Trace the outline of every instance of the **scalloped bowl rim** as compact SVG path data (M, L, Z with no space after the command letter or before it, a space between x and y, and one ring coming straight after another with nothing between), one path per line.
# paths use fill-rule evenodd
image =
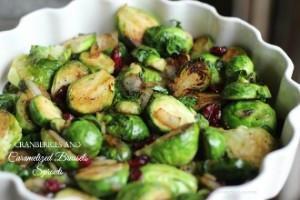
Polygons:
M0 55L4 55L0 61L0 66L7 67L0 72L1 88L5 82L9 64L14 57L29 50L31 40L28 42L20 40L21 33L25 32L25 38L30 38L28 28L35 24L41 25L46 18L50 28L57 19L50 18L54 16L61 20L60 16L73 12L77 9L86 7L94 11L92 6L99 5L110 11L115 11L117 7L125 3L131 4L151 11L159 15L167 21L168 15L176 16L170 9L174 7L179 8L178 12L183 12L189 9L192 11L199 9L208 15L204 15L209 22L216 22L217 26L213 23L209 24L210 30L202 30L201 34L213 31L213 36L217 44L223 45L236 44L235 38L226 35L223 37L220 32L216 32L224 24L229 27L222 28L231 33L235 34L232 30L244 32L245 38L253 39L255 49L259 51L260 47L265 50L271 51L275 56L281 56L280 61L287 68L274 72L282 76L276 78L281 80L277 85L275 105L278 109L279 114L285 119L283 129L282 139L283 147L267 155L262 164L259 175L249 182L236 186L228 186L222 187L214 191L207 199L267 199L272 198L278 194L286 181L292 166L298 144L300 140L300 123L297 123L297 116L300 116L300 85L291 79L294 68L293 63L287 55L280 47L267 43L263 40L259 31L253 26L239 18L222 16L217 12L215 8L205 3L190 0L184 1L150 0L145 0L139 3L139 0L115 0L113 4L108 0L77 0L72 2L61 8L45 8L34 11L22 17L19 23L14 29L0 32ZM0 191L10 199L16 199L15 195L20 199L46 199L26 189L21 179L17 176L13 174L5 172L0 172L1 181L0 185L7 184ZM31 35L38 37L38 45L53 44L53 41L60 42L73 36L79 33L75 27L71 31L59 32L59 41L55 38L50 37L42 38L34 32L40 32L39 28L35 29ZM182 23L184 29L190 30L193 36L199 35L198 30L186 23ZM1 43L14 39L13 44L14 49L10 48L7 53L5 46ZM195 13L191 16L200 16L202 13ZM283 98L284 95L290 95L292 98ZM22 45L16 46L19 41L22 41ZM273 84L272 78L269 78L270 83ZM188 19L194 22L194 17ZM89 18L93 12L87 14ZM95 19L88 18L95 23ZM13 187L7 190L8 185ZM257 57L258 64L260 62L259 57ZM114 26L108 26L110 30ZM184 17L177 13L180 18ZM106 31L103 27L102 33ZM285 162L284 166L279 164ZM10 194L4 192L11 191ZM60 25L57 29L62 28ZM277 178L274 178L275 173Z

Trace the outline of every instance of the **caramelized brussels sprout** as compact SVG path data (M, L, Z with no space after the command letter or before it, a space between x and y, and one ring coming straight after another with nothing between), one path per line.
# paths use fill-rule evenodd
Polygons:
M4 161L9 153L10 150L21 140L22 136L22 130L18 122L14 116L10 113L4 110L0 110L0 139L1 137L0 144L0 161Z
M152 161L160 163L172 165L177 166L181 166L190 163L193 159L196 154L198 149L199 135L200 131L197 122L192 124L187 124L179 127L162 136L157 139L152 143L135 152L135 155L139 156L142 155L146 155L150 157Z
M239 158L244 160L256 167L259 167L264 157L269 153L277 148L277 144L275 139L270 133L265 130L261 128L248 128L244 126L240 126L236 128L228 130L223 132L227 142L227 147L226 151L229 158Z
M184 104L174 97L169 95L161 95L152 99L150 103L148 105L146 109L146 113L147 117L146 119L148 123L152 128L157 129L161 132L168 132L181 126L189 123L193 123L196 122L196 118L195 120L196 113L191 109L187 108Z
M119 161L127 161L131 159L132 155L129 145L124 142L119 138L109 135L105 135L105 136L101 151L101 155L105 156L107 159L111 159Z
M193 45L193 39L191 34L182 29L179 25L173 26L158 25L158 26L151 27L146 29L143 36L143 42L144 44L154 48L158 51L161 56L169 56L174 55L172 54L178 55L181 53L188 53L192 47Z
M160 56L156 49L145 45L141 45L137 47L136 47L131 53L134 58L146 66L151 67L155 69L160 71L164 71L166 66L166 61L162 58Z
M73 54L77 54L90 49L96 40L96 34L94 33L91 33L87 34L79 34L79 35L72 38L68 40L63 42L63 46L70 48Z
M254 72L254 65L252 61L247 55L243 54L244 55L239 55L235 57L229 62L227 68L226 66L225 71L226 77L228 77L232 76L235 72L240 71L245 71L247 75L249 75Z
M259 100L249 100L247 101L238 101L232 102L226 105L222 110L222 122L226 128L235 128L242 125L249 127L260 127L265 129L271 133L275 132L277 124L276 112L270 105Z
M223 90L222 91L222 98L228 100L238 100L257 99L264 100L268 98L271 98L271 94L268 87L265 85L260 85L252 83L244 83L234 82L225 86Z
M159 23L157 19L149 13L146 12L136 7L130 6L126 4L125 4L116 12L117 27L120 38L127 44L131 46L138 46L143 43L142 42L142 38L146 29L150 27L156 26L160 24Z
M114 160L94 160L90 166L83 168L81 168L75 176L75 180L80 188L87 193L99 197L107 197L119 191L126 185L129 175L129 166L127 162L118 162Z
M175 96L175 97L179 97L184 96L190 94L196 94L203 91L208 87L210 83L211 75L208 65L203 61L199 59L197 60L191 61L185 64L180 70L174 79L170 81L169 85L168 86L171 94Z
M86 120L80 119L82 120L77 120L71 123L71 124L64 132L65 139L73 143L78 143L81 145L72 146L70 147L71 151L77 154L85 154L89 156L89 157L93 157L97 156L100 151L101 147L102 147L103 137L100 131L97 127L97 126L90 122Z
M37 95L39 96L35 96L30 102L29 107L30 117L32 118L33 122L40 126L44 126L49 125L50 121L53 119L58 118L62 118L62 113L60 109L49 99L46 97L42 95Z
M203 140L205 157L208 159L217 159L222 158L225 154L227 146L225 137L219 129L214 127L208 127L204 129L203 134Z
M244 49L243 49L240 47L235 46L232 46L228 47L226 52L221 58L221 59L226 65L235 57L241 55L245 55L247 54Z
M193 45L190 54L192 58L193 58L204 53L208 53L210 49L214 46L214 42L210 35L202 35L194 39Z
M106 71L102 69L101 71L85 76L78 80L72 83L69 87L67 93L67 102L68 106L73 112L81 114L87 114L94 113L98 111L101 111L111 105L113 101L115 89L114 88L115 82L115 78Z
M258 169L248 162L244 160L240 159L235 159L223 158L225 159L206 160L204 164L204 168L205 172L211 174L217 178L217 181L221 182L225 182L231 185L240 184L249 180L253 178L257 175L258 171Z
M163 164L147 164L143 166L140 169L142 173L142 177L140 181L143 183L155 183L162 184L167 187L172 191L173 195L176 195L189 192L196 192L198 187L197 179L191 174L183 171L175 167L169 165Z
M89 69L92 73L95 72L102 70L106 70L108 73L113 74L114 70L115 66L114 68L115 63L114 62L109 56L105 54L100 52L96 54L92 54L91 52L84 51L86 52L82 52L79 57L79 60L87 66L89 67Z
M67 86L80 78L89 74L89 70L85 65L78 61L74 60L73 60L65 63L55 74L52 84L51 90L51 94L52 98L54 98L58 90L64 86Z
M122 101L120 101L116 103L115 108L116 111L120 113L127 114L133 114L137 115L141 114L142 109L141 108L141 107L137 102L126 100Z
M150 133L149 132L147 125L146 125L141 117L137 115L132 115L117 113L109 113L111 114L106 114L103 118L103 122L105 123L106 131L107 134L121 138L126 141L139 141L143 140L148 137Z
M122 189L118 194L116 198L116 200L142 200L151 199L153 200L158 199L171 200L172 198L172 194L168 187L165 186L161 184L148 182L150 183L134 182L133 182L128 184L124 187Z
M29 56L31 60L38 61L36 60L42 59L59 60L64 62L70 59L71 53L71 49L65 47L61 45L51 45L47 47L45 46L36 45L32 45L31 47Z

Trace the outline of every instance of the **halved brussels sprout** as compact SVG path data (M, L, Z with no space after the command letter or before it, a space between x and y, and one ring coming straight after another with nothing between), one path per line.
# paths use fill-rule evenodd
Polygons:
M160 71L164 71L166 66L166 61L162 58L160 56L156 49L153 48L145 45L141 45L137 47L131 52L131 53L134 58L146 66L151 67L155 69Z
M118 194L116 198L116 200L151 200L156 200L160 199L167 200L171 200L172 198L172 194L168 187L165 186L161 184L155 183L151 183L133 182L128 184L124 187L122 189Z
M117 26L120 38L126 43L132 46L137 46L141 44L142 44L142 38L146 29L150 27L156 26L160 24L159 23L157 19L149 13L146 12L136 7L130 6L126 4L125 4L118 10L116 14Z
M193 43L193 40L192 35L184 30L179 26L171 26L159 25L153 27L147 28L143 36L143 42L144 44L154 48L158 51L161 56L169 56L174 55L172 54L178 55L181 53L188 53L192 47Z
M116 31L112 31L114 32L104 33L96 36L96 41L92 47L90 51L92 53L96 51L97 53L102 52L111 51L111 50L119 45L118 34L118 32Z
M0 139L1 137L0 144L0 161L4 161L10 150L21 140L22 136L22 130L18 122L14 116L10 113L4 110L0 110Z
M143 70L142 75L143 80L145 83L154 82L158 82L162 81L162 77L158 71L150 68L144 67L143 66L142 72Z
M175 96L175 97L179 97L184 96L190 94L196 94L203 91L208 87L210 83L211 75L208 65L203 61L200 59L192 61L191 61L187 63L183 66L182 67L173 80L171 80L168 86L171 94Z
M249 127L260 127L265 129L271 133L275 132L277 124L276 112L270 105L259 100L249 100L247 101L238 101L232 102L226 105L222 110L222 122L226 128L235 128L242 125Z
M93 196L92 196L77 189L71 188L65 188L56 193L54 199L60 200L69 199L88 200L100 200L97 197Z
M115 106L115 110L120 113L127 114L133 114L137 115L141 114L141 112L142 110L140 105L136 102L127 100L125 100L117 102Z
M249 75L254 72L254 65L252 61L246 54L242 54L235 57L229 62L227 67L225 69L225 73L227 78L228 78L234 74L235 72L240 71L245 71L247 75Z
M268 87L265 85L260 85L252 83L244 83L234 82L225 86L222 91L222 98L228 100L241 100L246 99L244 100L251 99L257 99L264 100L272 97Z
M106 70L108 73L112 74L114 71L115 66L114 68L115 63L109 56L105 54L100 52L97 54L91 54L91 52L82 52L79 57L79 60L87 66L88 66L90 70L92 73L95 72L102 70Z
M191 50L190 54L192 58L196 57L201 54L209 52L210 49L214 46L214 42L211 36L206 35L202 35L194 39L193 45Z
M107 158L107 159L111 159L119 161L127 161L131 159L132 154L129 145L124 142L119 138L109 135L105 135L101 151L101 154Z
M18 94L2 93L4 94L0 94L0 110L5 110L11 113L15 113L15 107L17 102L19 98L19 95Z
M198 187L198 183L196 177L189 173L183 171L175 167L169 165L163 164L147 164L143 166L140 169L142 173L142 177L140 181L143 183L155 183L162 184L167 187L172 191L173 195L176 195L189 192L196 192Z
M264 157L269 153L277 148L277 142L271 134L265 130L261 128L248 128L244 126L240 126L236 128L224 131L223 134L225 136L227 143L227 150L226 150L228 157L233 158L239 158L244 160L256 167L259 167Z
M150 133L149 132L147 125L146 125L141 117L137 115L132 115L117 113L109 113L111 114L107 114L103 117L103 121L105 124L106 130L106 134L112 135L124 139L122 140L131 141L139 141L143 140L148 137Z
M55 60L59 60L64 62L70 59L71 53L71 49L65 47L61 45L52 45L48 46L32 45L31 47L29 56L31 60L36 61L40 59L46 59Z
M64 170L72 170L80 168L79 159L73 152L69 150L69 145L66 140L65 140L58 134L54 131L52 130L48 130L44 127L41 131L41 139L45 144L49 144L44 149L46 155L50 156L57 166L61 167Z
M67 93L67 102L68 106L73 112L81 114L87 114L94 113L98 111L101 111L111 105L113 101L115 89L114 88L115 82L115 78L106 71L102 69L101 71L85 76L78 80L72 83L69 87Z
M96 125L86 120L77 120L73 122L72 122L70 126L64 131L64 135L66 139L70 142L76 143L76 142L80 144L81 145L72 146L70 147L71 151L77 154L85 154L89 156L90 157L96 157L100 151L100 150L102 146L103 138L102 134Z
M94 33L91 33L87 34L79 34L79 35L72 38L68 40L63 42L63 46L64 46L71 49L73 54L77 54L87 50L89 50L96 40L96 34Z
M49 125L50 121L53 119L58 118L62 118L62 113L60 109L49 99L46 97L42 95L37 95L39 96L36 96L31 100L29 104L29 108L30 116L34 123L35 123L40 126L44 126Z
M214 127L207 127L202 132L203 137L204 153L206 158L209 159L217 159L221 158L225 155L227 146L225 137L219 129Z
M85 65L78 61L74 60L66 62L57 72L56 72L52 83L51 92L51 96L54 98L58 90L64 86L67 86L80 78L89 74L89 70Z
M195 115L196 117L196 113L192 110L186 107L184 104L174 97L169 95L161 95L154 97L148 105L146 109L147 120L150 126L162 132L168 132L181 126L189 123L193 123L196 122Z
M141 155L145 155L149 156L152 161L165 164L180 166L187 164L192 161L197 152L198 148L199 136L200 131L197 122L192 124L188 124L181 126L174 130L158 138L152 143L135 152L135 155L139 156Z
M235 46L232 46L228 47L226 52L221 58L222 61L227 65L231 60L237 56L241 55L245 55L247 54L245 50L243 48Z
M240 159L235 159L223 158L225 159L206 160L204 164L204 171L207 173L211 174L216 177L217 181L221 182L225 182L230 185L235 184L240 184L245 182L253 178L257 175L259 169L255 167L248 162L244 160Z
M83 168L81 168L75 176L76 182L81 189L89 194L94 195L98 197L107 197L119 191L126 185L129 175L129 166L127 162L118 162L114 160L94 160L90 166Z

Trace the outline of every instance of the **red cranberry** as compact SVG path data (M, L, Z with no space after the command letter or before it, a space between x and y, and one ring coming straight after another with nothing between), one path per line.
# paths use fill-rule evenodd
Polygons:
M79 155L81 154L77 155L77 158L79 163L82 167L86 167L90 166L92 162L92 158L89 157L84 154L85 155Z
M148 163L149 161L149 157L148 157L144 155L136 157L129 161L129 164L131 168L138 168Z
M140 168L134 168L130 170L130 175L129 179L132 181L136 181L140 180L142 176L142 172L141 172Z
M69 86L62 86L56 93L53 100L57 105L57 106L63 110L67 109L66 108L65 101L67 93L68 87Z
M56 192L66 187L66 185L62 183L61 183L56 179L51 178L46 180L45 179L44 185L47 191L50 192Z
M212 126L219 127L221 122L221 108L219 104L208 104L202 109L202 113L207 120L208 120L210 125Z
M224 55L227 51L227 47L223 46L224 47L215 46L210 49L210 53L215 55L220 56Z
M71 120L75 118L71 113L65 112L67 113L63 113L63 119L67 120Z
M114 69L115 67L114 71L114 74L118 74L121 69L123 63L122 60L120 51L118 46L114 48L112 52L111 57L114 61L115 62Z

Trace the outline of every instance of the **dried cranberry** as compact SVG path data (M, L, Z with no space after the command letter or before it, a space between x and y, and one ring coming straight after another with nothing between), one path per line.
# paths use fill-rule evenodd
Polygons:
M227 47L223 46L222 47L216 46L215 46L210 49L210 53L215 55L220 56L224 55L227 51Z
M48 192L56 192L66 187L66 185L62 183L61 183L56 179L51 178L46 180L45 179L44 186Z
M221 106L218 104L208 104L202 109L202 113L207 120L208 120L210 125L212 126L219 127L221 123Z
M134 168L130 170L130 175L129 179L132 181L136 181L140 180L142 176L142 172L141 172L140 168Z
M115 62L114 69L114 73L115 75L119 73L123 63L122 60L120 50L118 46L114 48L112 52L111 57L114 61Z
M57 105L57 106L63 110L67 109L66 108L65 101L67 93L68 87L69 86L62 86L56 93L53 99L53 100Z
M67 120L71 120L75 118L74 115L70 114L72 113L65 112L64 114L63 112L63 119Z
M148 157L144 155L136 157L129 161L129 164L131 168L138 168L148 163L149 161L149 157Z
M86 167L90 166L92 162L92 158L91 158L84 154L85 155L79 155L81 154L77 155L77 158L79 163L82 167Z

